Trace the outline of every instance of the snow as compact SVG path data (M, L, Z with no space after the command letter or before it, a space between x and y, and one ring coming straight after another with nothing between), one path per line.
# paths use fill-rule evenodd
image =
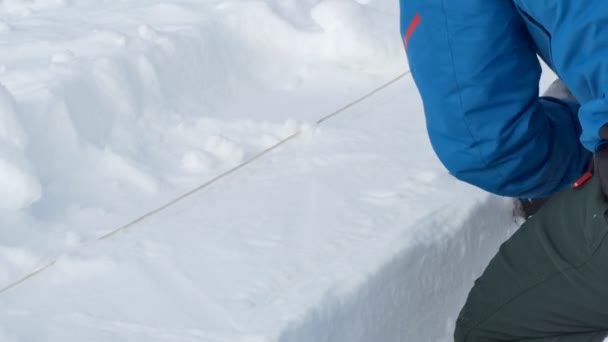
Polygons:
M284 341L450 341L453 322L473 281L517 224L511 219L509 201L491 196L453 180L437 162L426 136L421 104L412 80L407 78L317 127L314 122L407 70L398 31L397 2L386 0L165 0L0 0L0 226L0 289L44 266L49 268L0 294L0 341L215 341L245 342ZM162 212L108 239L98 238L252 158L296 132L303 132L297 139Z
M29 206L40 198L41 192L39 181L35 175L27 158L23 153L26 148L28 143L28 139L23 129L18 120L18 112L12 96L5 88L0 85L0 188L4 190L0 194L0 209L15 210L21 209Z

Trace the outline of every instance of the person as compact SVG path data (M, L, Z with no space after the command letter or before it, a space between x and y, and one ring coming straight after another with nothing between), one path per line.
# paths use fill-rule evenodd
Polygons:
M411 71L423 101L429 137L437 156L454 177L495 194L517 198L551 198L548 202L502 246L481 277L477 280L457 321L454 338L457 342L492 341L602 341L608 332L608 151L608 2L601 0L400 0L401 30ZM554 71L572 93L573 98L539 96L539 82L542 69L538 56ZM592 160L594 175L588 172Z

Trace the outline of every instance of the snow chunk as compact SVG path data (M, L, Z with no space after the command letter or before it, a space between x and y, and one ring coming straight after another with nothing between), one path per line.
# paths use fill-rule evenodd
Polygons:
M182 169L188 172L195 173L204 172L209 170L213 165L213 159L207 154L201 151L188 151L183 155L181 163Z
M244 157L244 152L242 148L236 143L227 138L220 135L215 135L208 138L205 144L205 150L212 154L227 164L231 165L235 165L241 163Z
M155 29L148 25L139 25L138 30L139 36L143 39L152 41L158 39L159 35L159 34Z
M0 209L13 210L24 209L41 198L41 187L30 166L24 155L24 151L27 144L27 137L17 118L18 118L15 102L12 96L7 89L0 85Z
M104 171L112 177L112 181L120 183L126 183L148 193L156 193L159 189L159 185L156 179L141 169L134 161L107 148L99 156L99 168Z
M23 149L27 143L27 139L24 131L17 119L18 117L14 98L4 86L0 84L0 142L8 145L14 148Z
M41 189L38 180L30 174L22 163L17 160L13 161L0 153L0 209L13 210L17 210L25 208L29 206L40 199L41 195Z

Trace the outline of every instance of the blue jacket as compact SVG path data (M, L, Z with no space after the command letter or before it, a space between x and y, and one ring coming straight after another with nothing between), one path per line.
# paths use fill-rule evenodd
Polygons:
M608 0L401 0L402 29L411 70L423 100L429 135L436 153L451 173L458 178L497 194L521 197L540 197L556 192L580 176L591 154L600 143L599 128L608 121ZM551 98L539 98L538 86L541 70L536 54L541 56L571 90L582 106Z

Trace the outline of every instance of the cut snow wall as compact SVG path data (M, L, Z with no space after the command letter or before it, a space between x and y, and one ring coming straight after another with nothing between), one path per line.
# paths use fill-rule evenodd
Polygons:
M279 342L425 342L452 341L455 320L473 283L498 250L500 244L511 235L516 227L508 200L491 197L471 211L470 215L461 225L452 230L454 234L440 234L433 240L405 250L371 276L367 282L348 296L328 295L322 306L314 310L300 323L295 324L281 335ZM451 225L450 217L432 219L426 228L431 231L437 230L438 225Z

